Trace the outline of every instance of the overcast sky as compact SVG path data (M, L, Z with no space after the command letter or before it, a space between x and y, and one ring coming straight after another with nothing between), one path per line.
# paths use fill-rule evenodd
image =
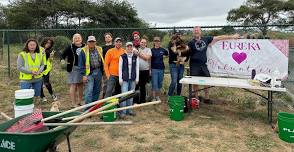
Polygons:
M233 8L237 8L244 3L245 0L128 0L135 8L138 12L139 17L143 19L148 23L149 23L153 26L156 25L157 27L166 26L179 26L210 25L223 25L227 24L226 19L227 14L229 10ZM0 3L7 4L9 0L0 0Z
M244 0L147 0L149 1L143 0L129 0L129 2L134 4L134 7L138 10L138 14L140 18L142 18L149 23L156 24L156 26L182 26L203 25L222 25L227 24L226 20L227 12L233 8L237 8L244 3Z

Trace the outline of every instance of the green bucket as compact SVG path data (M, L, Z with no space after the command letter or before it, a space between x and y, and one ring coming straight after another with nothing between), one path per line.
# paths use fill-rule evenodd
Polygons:
M171 96L169 99L169 103L170 119L173 120L178 121L182 121L184 118L184 108L185 104L184 101L184 97L180 96Z
M104 113L102 116L102 118L104 122L112 122L116 120L117 119L116 112L112 112L110 113ZM110 104L110 103L118 101L118 99L114 98L116 99L113 99L109 101L104 103L104 105ZM105 111L110 110L116 109L117 106L115 105L113 106L112 106L105 110Z
M16 90L15 93L15 106L24 106L31 105L33 104L34 90L32 89L23 89L21 90Z
M294 143L294 114L287 113L283 112L279 112L278 115L278 122L279 134L279 138L284 141L290 143Z

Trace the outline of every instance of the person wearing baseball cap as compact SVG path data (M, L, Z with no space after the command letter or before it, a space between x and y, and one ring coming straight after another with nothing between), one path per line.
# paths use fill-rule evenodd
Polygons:
M85 99L85 104L87 104L98 100L100 92L100 86L102 78L103 67L104 61L102 53L102 48L96 45L96 40L95 36L89 36L87 40L87 45L81 49L81 52L79 56L79 66L81 73L83 76L83 82L86 84L84 89Z
M139 61L137 55L134 54L133 51L134 50L132 42L127 42L126 45L126 52L120 56L119 63L119 82L121 86L121 89L122 93L125 92L132 90L134 90L136 86L137 83L138 85L139 77ZM132 109L127 109L129 110L124 110L119 113L120 117L122 118L126 116L127 115L135 116L135 114ZM132 98L130 99L129 99L120 103L120 107L130 106L133 105L133 98Z
M115 47L108 50L105 57L105 62L104 66L105 74L107 78L107 86L106 90L105 97L109 97L113 95L113 89L114 91L115 89L114 94L118 94L122 91L121 90L119 83L119 59L121 55L125 53L125 51L122 47L122 42L121 38L117 37L114 41Z

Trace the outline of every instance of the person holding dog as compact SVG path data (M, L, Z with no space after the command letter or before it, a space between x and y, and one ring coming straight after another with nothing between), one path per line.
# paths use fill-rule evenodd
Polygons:
M181 34L179 33L175 33L172 37L170 42L168 46L169 56L169 65L171 77L171 80L168 93L168 96L173 96L176 89L176 95L181 95L182 88L182 84L178 82L183 78L184 70L184 63L187 59L184 59L184 62L183 61L179 60L183 58L181 52L180 48L183 47L184 52L189 50L188 46L186 46L184 42L181 38Z
M236 39L241 38L239 34L230 35L212 36L207 36L203 37L202 34L201 27L196 25L193 29L193 33L194 37L188 44L188 45L190 49L189 53L190 59L190 75L193 76L197 76L210 77L210 75L209 71L207 67L207 49L209 45L214 43L220 40L231 39ZM198 93L197 90L199 90L198 86L197 85L193 85L193 93L196 99L201 100L199 101L203 100L203 102L208 104L212 104L212 102L209 98L209 93L206 85L205 88L205 97L198 97Z
M81 52L79 56L79 66L81 73L83 77L83 81L85 84L84 94L85 96L85 104L87 104L95 101L98 100L100 93L100 84L101 86L103 67L104 61L102 53L102 48L96 45L96 38L93 36L89 36L87 41L87 45L81 49Z

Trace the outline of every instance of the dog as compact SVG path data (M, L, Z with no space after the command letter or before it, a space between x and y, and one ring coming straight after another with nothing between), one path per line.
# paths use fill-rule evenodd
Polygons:
M184 64L187 58L183 54L188 52L189 51L189 47L185 44L185 41L181 39L180 35L176 35L178 34L174 35L173 35L171 39L171 44L172 42L173 46L171 49L176 55L177 53L177 61L173 61L178 65L179 64Z
M50 111L53 112L59 112L59 108L61 104L60 103L59 101L54 101L56 102L52 102L52 105Z

